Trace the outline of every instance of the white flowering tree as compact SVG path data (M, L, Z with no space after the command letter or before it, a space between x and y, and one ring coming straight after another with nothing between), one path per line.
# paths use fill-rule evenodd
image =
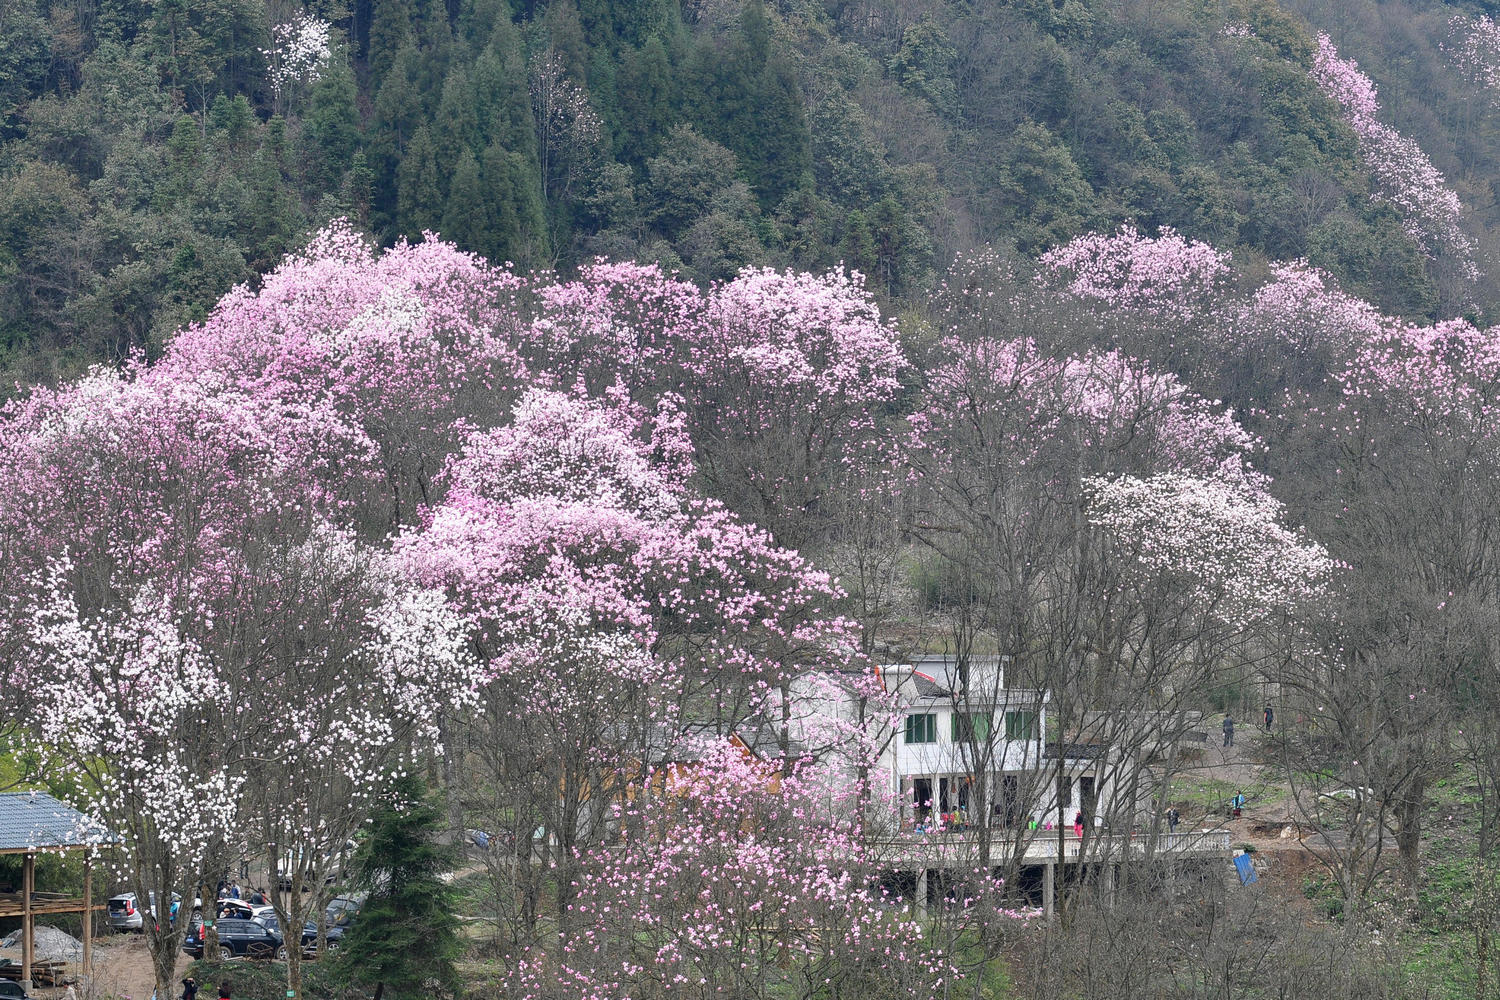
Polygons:
M341 532L324 531L284 554L284 586L275 595L275 603L298 610L260 637L261 658L242 680L242 698L255 708L247 730L234 735L246 788L236 829L261 849L269 872L291 891L270 896L287 939L288 992L301 993L300 929L322 911L348 852L344 848L398 777L442 751L436 726L440 714L471 702L477 681L464 624L437 593L405 587L380 556Z
M328 22L307 13L300 13L289 21L275 25L272 29L273 47L260 51L267 61L269 78L277 110L280 114L286 111L294 95L303 91L317 80L332 57L331 40L332 27Z

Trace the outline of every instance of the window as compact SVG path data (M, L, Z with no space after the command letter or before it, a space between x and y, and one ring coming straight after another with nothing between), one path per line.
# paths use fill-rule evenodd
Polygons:
M937 742L936 731L936 714L914 714L906 716L905 725L905 742L909 744L932 743Z
M1030 710L1006 711L1005 718L1005 735L1008 740L1035 740L1038 735L1038 712Z
M952 716L952 729L951 738L954 743L968 743L975 744L988 742L990 730L990 716L986 713L963 713L955 712Z

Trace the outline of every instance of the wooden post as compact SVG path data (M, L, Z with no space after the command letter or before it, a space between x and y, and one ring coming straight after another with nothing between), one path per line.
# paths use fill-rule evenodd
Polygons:
M82 975L88 980L92 975L92 923L94 916L92 906L91 879L91 857L85 852L83 871L83 891L82 946Z
M1043 884L1043 906L1044 918L1050 920L1054 915L1055 871L1055 863L1049 862L1044 865Z
M34 925L32 909L32 899L35 888L35 856L32 852L24 855L23 870L23 916L22 939L22 971L21 986L23 990L29 993L33 987L32 978L32 970L34 958Z
M928 870L924 867L918 873L916 889L916 906L918 915L925 917L927 913L929 884Z

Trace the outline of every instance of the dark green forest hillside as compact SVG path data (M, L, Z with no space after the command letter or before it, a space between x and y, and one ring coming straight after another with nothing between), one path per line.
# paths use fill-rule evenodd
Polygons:
M1388 311L1427 318L1483 310L1495 299L1493 282L1466 283L1443 262L1425 259L1389 206L1373 203L1353 135L1308 77L1315 30L1325 30L1376 79L1392 123L1420 142L1465 200L1483 268L1494 240L1495 113L1439 58L1449 7L1417 13L1401 4L1284 8L1269 0L1019 0L1010 4L945 0L637 0L315 0L309 12L333 23L334 55L316 82L272 88L273 30L302 11L284 0L2 0L0 13L0 367L27 381L154 348L170 330L199 317L230 285L255 279L325 219L346 214L387 242L436 230L467 249L526 268L568 268L595 256L659 260L697 280L723 279L749 263L861 269L877 294L900 305L918 302L957 251L990 243L1030 256L1089 229L1168 227L1235 252L1240 264L1303 257Z

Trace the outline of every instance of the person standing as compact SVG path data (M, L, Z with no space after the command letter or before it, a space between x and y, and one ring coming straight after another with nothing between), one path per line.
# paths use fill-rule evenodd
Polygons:
M1166 813L1166 817L1169 828L1169 833L1174 833L1180 821L1180 812L1174 807L1170 807Z
M1083 837L1084 821L1084 815L1081 810L1076 812L1073 823L1075 835L1081 839Z
M198 986L194 977L188 976L181 981L183 989L181 1000L195 1000L198 992Z
M1222 726L1224 737L1223 747L1227 748L1233 746L1234 732L1234 723L1231 715L1226 713Z
M1264 709L1264 721L1266 732L1269 734L1272 730L1274 718L1274 712L1271 705L1267 703Z

